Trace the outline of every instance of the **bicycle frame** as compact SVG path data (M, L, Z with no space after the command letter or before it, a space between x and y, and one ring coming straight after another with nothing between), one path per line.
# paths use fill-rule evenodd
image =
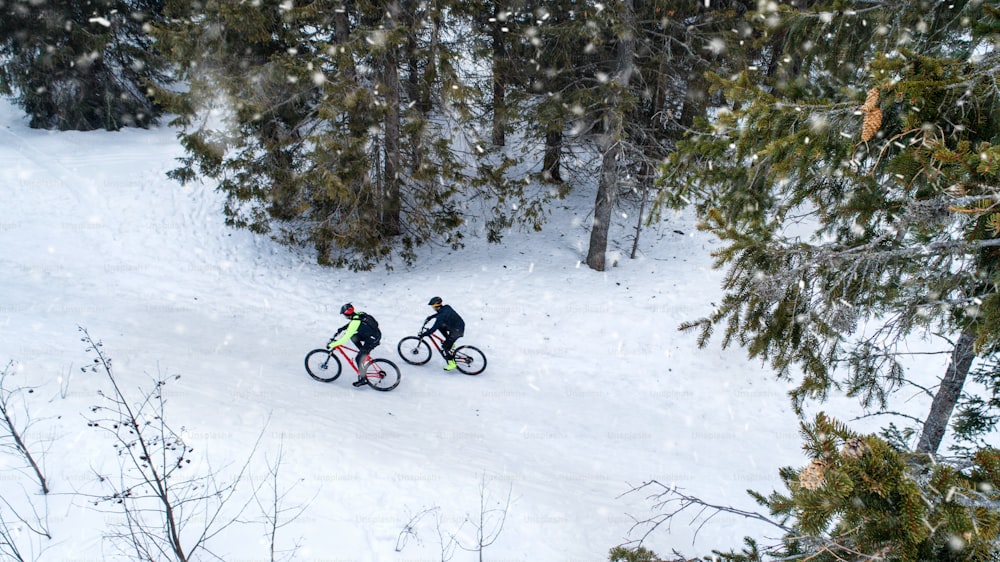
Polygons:
M334 352L339 352L341 356L345 359L347 363L355 372L355 373L360 375L360 372L353 359L349 356L347 352L352 352L356 353L358 350L350 347L346 345L341 345L331 350L331 354Z
M430 341L433 347L440 353L442 353L442 349L440 344L444 343L444 337L437 332L433 332L424 338Z

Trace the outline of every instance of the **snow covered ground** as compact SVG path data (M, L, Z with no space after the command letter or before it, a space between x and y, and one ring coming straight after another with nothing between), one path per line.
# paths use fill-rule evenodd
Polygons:
M747 361L741 349L697 348L694 335L676 331L679 323L705 315L718 295L721 273L710 269L713 238L695 230L690 215L670 216L657 233L645 232L640 259L621 257L613 270L598 274L579 262L585 257L592 192L584 188L560 204L542 233L510 233L499 247L473 237L462 251L426 248L415 266L359 273L325 268L265 238L224 227L220 196L208 185L181 186L164 177L182 151L170 129L80 133L29 130L17 109L1 101L0 120L0 362L16 361L7 387L37 386L26 398L33 424L29 438L42 453L53 492L42 502L17 456L0 454L0 491L23 506L25 492L46 509L53 539L34 543L39 561L113 559L116 550L101 534L122 518L105 505L100 512L78 494L101 491L96 475L117 475L119 466L109 434L87 426L86 414L108 382L79 368L91 361L77 327L102 340L126 389L138 396L158 377L181 375L166 384L167 418L194 448L192 471L235 472L262 436L244 490L263 480L280 447L285 507L307 506L301 516L277 533L278 548L295 550L295 560L477 560L478 553L445 548L452 533L464 547L473 547L482 496L493 510L508 504L503 529L483 552L486 560L606 560L609 548L636 537L631 525L656 513L646 495L628 490L651 479L675 484L708 500L753 510L747 487L765 492L780 486L778 467L804 464L795 418L784 395L789 385L775 381L765 366ZM374 355L394 359L404 372L401 385L389 394L351 387L347 375L328 385L307 377L302 359L344 323L336 312L348 301L378 317L385 337ZM489 368L477 378L443 371L439 357L422 367L407 366L396 354L396 341L417 331L435 294L467 318L466 343L480 347L489 357ZM684 519L651 535L648 546L665 555L675 548L691 555L737 546L743 535L763 528L734 517L719 516L695 535ZM228 561L269 559L267 533L251 511L209 543L214 553Z

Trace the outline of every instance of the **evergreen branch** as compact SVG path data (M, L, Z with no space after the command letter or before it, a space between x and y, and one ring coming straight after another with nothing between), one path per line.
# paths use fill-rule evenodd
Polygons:
M950 349L940 351L916 352L897 352L878 354L870 354L874 357L893 357L912 356L935 355L946 355L951 353ZM950 301L938 300L940 301L930 301L926 304L934 306L957 303L968 303L972 302L970 298L966 300Z
M1000 246L1000 238L968 241L956 239L941 240L920 245L900 246L890 249L884 248L884 244L894 238L896 234L886 233L864 244L840 248L832 245L812 246L780 240L769 241L778 257L796 257L803 263L809 263L809 258L815 258L825 265L832 267L848 266L854 268L859 267L862 262L884 262L892 260L924 258L936 256L969 254L983 248Z
M879 167L879 164L887 151L894 146L897 140L916 132L921 132L921 129L909 129L896 134L886 140L879 152L872 166L870 172L866 175L869 177L874 177L876 171ZM913 146L923 141L918 136L914 136L912 140L910 141L909 146Z
M840 562L862 562L866 561L885 562L889 547L880 552L873 554L867 554L838 541L815 536L802 536L798 537L791 537L792 540L801 540L808 543L820 542L809 556L795 556L782 559L789 560L797 559L805 562L822 557L823 554L828 554ZM860 525L848 531L848 535L859 530L862 526ZM840 555L845 553L851 556L845 558Z
M951 495L950 500L964 507L968 508L987 509L996 512L1000 512L1000 499L986 495L986 494L967 489L960 489L954 488Z
M924 420L911 415L893 411L879 411L855 417L850 421L857 421L872 417L888 415L901 417L909 420L921 425L923 426Z

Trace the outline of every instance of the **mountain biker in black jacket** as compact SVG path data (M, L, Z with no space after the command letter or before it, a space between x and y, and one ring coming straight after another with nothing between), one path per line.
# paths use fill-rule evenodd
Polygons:
M465 323L461 316L449 305L445 305L440 297L434 296L428 303L436 312L425 320L425 323L433 318L435 322L428 328L423 331L417 336L423 338L438 330L445 338L441 347L442 354L447 361L444 369L449 371L455 369L457 365L454 359L454 347L457 340L464 335Z

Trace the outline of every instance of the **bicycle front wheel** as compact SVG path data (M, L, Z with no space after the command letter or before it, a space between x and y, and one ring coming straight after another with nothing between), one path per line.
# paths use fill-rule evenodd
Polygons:
M382 391L389 391L397 387L401 380L401 374L397 366L392 362L386 359L373 359L366 369L366 378L368 385L377 390Z
M415 365L422 365L428 362L431 357L431 349L427 342L422 339L415 336L410 336L402 338L397 347L398 354L406 362Z
M454 357L458 370L463 373L469 375L478 375L486 368L487 362L485 355L477 348L472 346L462 346L455 349L454 353Z
M331 382L335 380L340 376L342 368L341 364L338 358L327 349L317 349L308 353L305 358L305 367L308 374L314 379L321 382Z

